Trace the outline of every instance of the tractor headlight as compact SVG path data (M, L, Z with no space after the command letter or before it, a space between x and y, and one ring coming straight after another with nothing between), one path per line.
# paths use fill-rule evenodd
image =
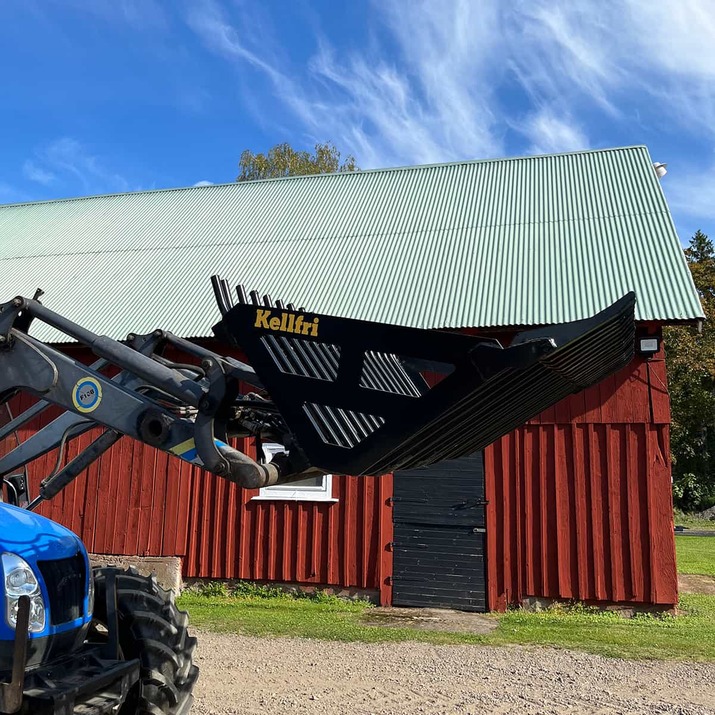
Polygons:
M94 576L93 571L90 566L88 577L88 616L93 614L95 598L95 593Z
M18 604L20 596L28 596L30 600L29 632L40 632L44 629L46 621L46 609L38 581L32 569L24 559L12 553L3 553L1 558L4 577L4 587L6 606L6 621L11 628L15 628L17 623Z

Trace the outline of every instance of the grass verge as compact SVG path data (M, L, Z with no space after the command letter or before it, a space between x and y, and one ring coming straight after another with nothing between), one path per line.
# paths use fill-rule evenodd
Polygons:
M534 613L517 610L489 617L498 620L498 628L488 636L368 625L364 621L364 615L370 604L330 598L318 600L278 595L263 597L254 595L234 596L187 593L179 599L180 606L188 610L195 626L205 629L246 635L300 637L347 641L376 642L413 640L432 643L505 645L512 644L546 645L576 649L612 657L696 660L715 660L715 596L687 595L681 599L682 614L676 617L642 615L631 619L582 607L562 607Z
M674 509L674 523L678 526L683 526L688 529L697 530L715 531L715 521L708 519L701 518L693 514L684 512L678 509Z
M715 537L701 536L675 536L678 573L689 574L697 574L715 577Z

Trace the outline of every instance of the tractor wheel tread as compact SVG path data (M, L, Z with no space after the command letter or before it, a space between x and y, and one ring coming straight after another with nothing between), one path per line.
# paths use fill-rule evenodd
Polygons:
M192 691L198 676L198 669L192 662L197 639L187 633L188 615L175 607L173 591L167 591L159 586L155 577L144 577L132 568L128 570L114 569L116 576L120 647L125 658L138 658L141 662L139 684L122 707L118 715L185 715L189 710L192 699ZM95 612L100 622L104 614L106 599L106 579L111 567L105 567L95 570Z

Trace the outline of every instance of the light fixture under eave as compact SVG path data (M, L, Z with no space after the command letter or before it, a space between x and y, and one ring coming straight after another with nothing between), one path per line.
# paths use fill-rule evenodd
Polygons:
M649 337L640 338L638 346L639 354L646 356L652 356L659 352L660 346L660 342L658 337Z
M667 163L655 162L654 161L653 166L655 171L658 178L661 179L664 177L667 172Z

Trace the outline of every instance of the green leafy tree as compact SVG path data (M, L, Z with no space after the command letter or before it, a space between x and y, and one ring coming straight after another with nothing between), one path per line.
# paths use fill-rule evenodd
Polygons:
M287 142L275 146L266 153L255 154L249 150L245 150L241 155L239 163L240 172L237 178L238 182L289 176L309 175L353 171L358 171L353 155L349 155L341 162L341 154L332 143L316 144L314 154L304 151L295 151Z
M706 317L701 333L695 328L671 327L664 330L672 415L671 448L673 460L674 499L677 505L686 510L704 509L715 502L715 249L707 235L697 231L685 253Z

